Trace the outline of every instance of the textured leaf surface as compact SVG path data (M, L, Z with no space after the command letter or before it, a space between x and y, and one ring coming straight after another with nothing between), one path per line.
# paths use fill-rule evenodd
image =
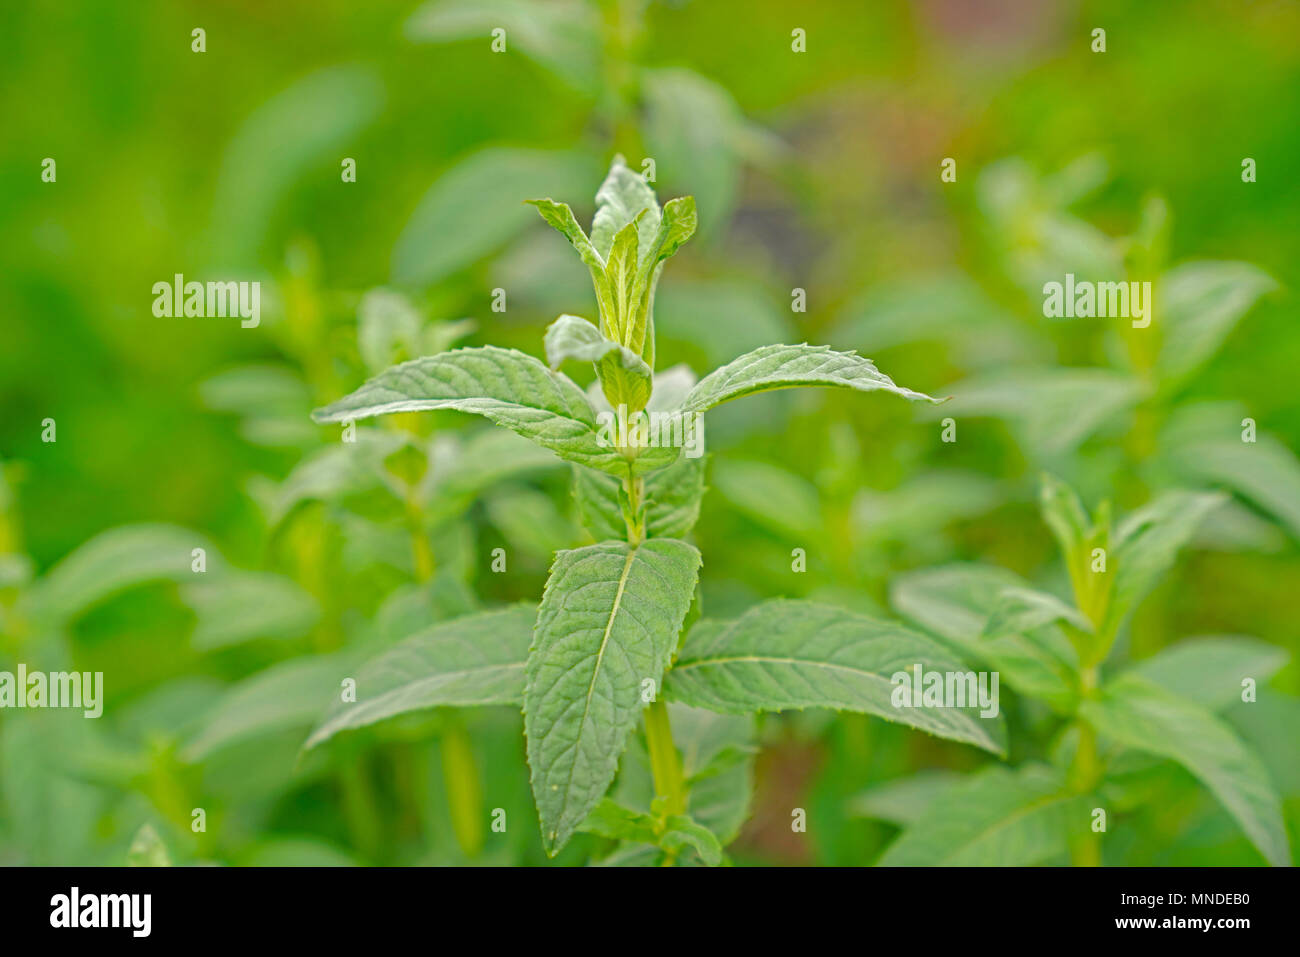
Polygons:
M547 361L554 370L567 360L587 361L596 364L605 393L610 402L625 404L632 412L644 408L650 396L652 376L649 366L634 352L605 337L595 325L585 319L570 315L561 315L546 330L544 341Z
M818 707L864 712L999 753L1005 749L1005 731L1001 716L981 718L977 707L956 708L894 707L892 675L921 665L926 672L968 672L943 646L902 626L814 603L779 599L760 604L736 620L720 627L717 622L702 622L690 631L678 660L665 683L665 693L674 700L726 713Z
M1260 759L1251 753L1228 726L1199 704L1180 697L1141 677L1130 673L1109 684L1100 699L1083 702L1080 713L1106 737L1122 745L1172 759L1187 768L1214 794L1270 863L1284 866L1291 858L1278 795Z
M635 221L636 248L647 251L652 247L660 225L661 214L654 191L641 174L628 168L622 156L616 156L606 177L596 195L597 209L592 222L591 241L596 251L608 262L618 234ZM631 266L635 269L636 263L634 256Z
M528 757L532 772L533 790L541 820L544 846L552 855L562 847L608 788L629 734L643 708L642 681L659 683L677 642L678 633L692 598L700 562L698 550L674 539L653 539L635 547L625 542L610 542L558 553L542 599L526 671L524 706Z
M337 697L303 747L312 748L341 731L365 726L405 713L441 706L514 705L523 700L524 668L537 610L529 604L469 615L442 623L406 638L360 667L356 677L356 702L345 702Z
M761 347L736 359L702 379L687 396L681 409L686 412L703 412L724 402L747 395L778 389L812 386L841 387L867 392L884 390L913 400L937 402L930 397L898 386L875 367L874 363L851 352L836 352L828 347L803 345L772 345Z
M693 458L684 456L666 468L652 473L645 478L646 518L646 538L677 538L686 536L694 527L698 519L704 490L705 456ZM620 486L618 480L609 475L575 467L574 482L574 495L583 525L599 540L626 537L626 526L619 502Z
M916 822L885 852L879 863L886 866L1024 866L1042 863L1065 853L1070 814L1084 815L1083 801L1065 791L1065 782L1058 771L1032 764L1017 770L996 766L983 770L933 800Z
M615 449L602 445L596 430L595 415L584 393L572 381L524 353L491 346L457 350L404 363L385 371L348 396L312 414L319 422L340 422L396 412L451 409L483 415L567 459L619 475L627 474L628 462ZM635 470L642 471L672 462L678 449L648 448L636 459Z

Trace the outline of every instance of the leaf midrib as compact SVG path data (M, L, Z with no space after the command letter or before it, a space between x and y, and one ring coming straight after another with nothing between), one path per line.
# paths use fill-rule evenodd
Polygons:
M572 792L573 777L576 770L578 751L578 744L583 738L586 728L595 686L603 661L603 657L611 635L614 622L621 607L621 603L632 565L640 546L631 547L625 560L600 646L585 699L583 712L579 724L578 739L575 743L574 758L570 766L558 818L562 819L566 813Z

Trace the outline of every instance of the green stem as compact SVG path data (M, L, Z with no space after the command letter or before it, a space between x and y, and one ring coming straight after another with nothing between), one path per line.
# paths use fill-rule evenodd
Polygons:
M1096 732L1086 721L1079 719L1076 723L1078 734L1077 747L1067 775L1070 790L1079 795L1092 793L1101 778L1101 769ZM1091 829L1090 820L1080 827L1073 828L1069 844L1072 863L1076 866L1096 867L1101 865L1101 839L1099 834ZM1094 695L1098 684L1098 670L1096 665L1083 670L1081 677L1082 691L1085 698Z
M453 830L459 845L469 858L477 857L484 844L482 785L468 733L455 714L447 714L447 721L441 736L442 766Z
M382 823L369 775L369 768L363 752L356 751L349 755L339 776L342 793L342 802L344 817L348 827L353 845L364 859L373 860L378 853L382 839Z
M644 718L646 738L656 795L662 802L664 816L680 815L686 812L687 796L682 766L679 755L673 741L667 706L662 700L657 699L648 706Z

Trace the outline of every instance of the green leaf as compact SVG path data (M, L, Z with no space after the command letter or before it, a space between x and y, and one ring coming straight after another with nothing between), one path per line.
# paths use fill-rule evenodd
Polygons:
M1173 565L1178 552L1193 536L1203 518L1226 499L1221 493L1203 493L1178 490L1164 493L1152 502L1128 515L1118 526L1111 543L1113 584L1107 613L1110 626L1115 627Z
M684 456L666 468L649 474L645 479L646 518L645 532L646 538L679 538L689 534L698 520L704 490L705 458ZM574 467L574 496L582 523L597 540L626 538L627 530L620 503L621 484L610 475Z
M663 466L677 458L677 448L647 448L631 463L597 433L594 411L583 392L571 380L524 353L490 346L460 349L398 365L375 377L348 396L312 414L317 422L342 422L395 412L449 409L481 414L563 457L619 476Z
M1039 503L1042 516L1058 543L1063 555L1070 556L1082 549L1092 534L1092 522L1075 490L1066 483L1048 473L1041 475Z
M659 684L677 643L678 633L693 596L700 560L697 549L674 539L654 539L639 545L611 541L558 554L544 592L527 665L524 705L527 748L535 799L540 813L544 847L553 856L567 841L611 783L628 736L643 709L642 682Z
M383 106L384 90L380 77L369 68L355 66L329 67L306 76L262 102L246 119L224 153L214 194L211 239L215 260L221 267L256 263L278 205L294 195L293 184L323 163L332 165L337 182L340 151L347 150L359 132L372 122Z
M689 794L689 813L691 818L708 828L724 846L736 838L749 814L753 783L753 765L758 746L754 715L726 715L671 702L669 710L675 745L680 753ZM654 805L655 791L651 767L643 738L635 735L623 757L612 796L621 803L647 811Z
M424 287L473 264L498 248L534 221L525 201L548 192L559 194L582 192L598 173L587 154L523 149L490 148L468 156L444 172L424 196L392 248L392 280L401 286Z
M1005 730L1001 715L981 717L979 707L896 707L894 676L920 666L927 672L968 672L944 647L895 623L872 619L836 608L808 602L777 599L760 604L726 625L704 620L691 629L680 654L665 683L665 694L672 700L725 713L819 707L868 713L997 753L1005 751Z
M722 847L717 836L707 828L699 824L686 815L675 815L667 818L665 831L661 836L659 842L664 849L673 853L680 853L688 848L695 851L706 866L718 866L722 860Z
M342 731L367 726L398 715L444 706L517 705L523 701L524 671L536 610L532 605L520 604L509 608L468 615L433 626L398 642L361 666L356 675L356 702L345 702L338 694L307 740L303 749L311 749Z
M1052 368L1047 369L989 373L958 382L950 387L953 397L943 410L934 410L929 417L992 417L1019 425L1023 448L1038 457L1050 457L1068 452L1136 404L1143 393L1143 385L1133 377L1107 369L1093 368Z
M630 413L644 409L650 397L652 385L652 375L649 366L634 352L603 336L597 327L585 319L567 314L561 316L547 328L544 340L547 361L554 370L567 360L587 361L596 364L606 398L615 409L622 403Z
M1202 706L1180 697L1138 675L1126 674L1105 686L1100 699L1083 701L1079 713L1107 738L1123 746L1169 758L1183 765L1214 794L1268 861L1276 866L1289 863L1290 853L1278 796L1260 759L1250 752L1227 725Z
M651 250L660 226L661 213L654 191L640 174L629 169L621 155L615 155L606 178L596 194L596 211L592 222L591 242L597 253L609 264L617 235L630 225L636 223L632 237L625 241L632 249ZM629 267L634 271L637 265L635 252Z
M1044 700L1061 713L1071 712L1077 693L1078 655L1060 629L1048 626L1022 632L987 633L988 622L999 608L1004 590L1026 588L1024 581L1009 571L992 566L958 564L912 572L896 577L891 584L890 603L900 615L1000 673L1003 681L1021 693Z
M948 792L965 780L961 774L945 770L922 770L910 776L899 778L871 787L857 795L848 802L847 812L852 816L880 820L902 827L910 827L916 825L936 799Z
M507 52L519 51L579 92L595 94L600 90L600 21L592 5L574 0L554 0L541 4L524 0L435 0L421 6L412 14L405 27L405 36L416 42L444 42L472 39L476 44L487 44L495 28L506 30Z
M500 531L510 549L518 549L521 554L537 558L543 567L548 565L555 551L572 546L579 541L578 529L560 510L549 495L526 486L507 486L496 492L490 493L483 503L489 520Z
M910 828L890 846L878 863L884 866L1025 866L1043 863L1063 855L1067 849L1066 838L1072 823L1086 815L1083 799L1068 792L1061 772L1041 765L1027 765L1017 770L996 766L987 767L934 799Z
M581 259L588 267L598 302L601 318L616 315L616 308L611 292L604 259L595 249L568 206L548 199L528 200L529 205L535 206L546 221L564 235L578 252ZM551 365L559 365L553 361Z
M1090 621L1075 608L1051 594L1030 588L1011 587L1003 589L998 596L998 602L984 628L984 637L995 637L1006 634L1025 634L1048 625L1064 622L1084 632L1091 632L1093 627Z
M599 801L577 830L613 840L631 841L657 845L658 837L655 829L656 821L650 814L627 809L607 797Z
M387 289L374 289L364 295L358 308L357 344L363 363L371 374L377 374L395 363L417 358L423 353L421 336L426 321L405 296Z
M1182 264L1161 277L1156 295L1163 332L1157 367L1161 377L1167 381L1178 381L1194 373L1217 352L1238 321L1252 308L1259 298L1277 288L1277 282L1257 267L1243 262L1198 261Z
M184 760L193 762L202 761L219 750L253 738L277 732L310 728L336 697L342 696L342 680L352 674L352 655L337 653L294 659L274 665L231 686L203 719L201 728L182 749L181 755Z
M940 401L898 386L888 377L879 372L872 362L851 352L835 352L828 347L803 345L772 345L761 347L712 372L697 384L687 396L682 405L682 412L702 412L735 398L771 390L810 386L842 387L864 392L884 390L908 399L935 402Z
M806 543L824 534L824 523L820 497L816 486L803 477L776 464L732 458L723 460L715 467L712 482L718 493L746 517L791 542ZM773 508L773 503L780 503L780 508Z
M138 830L133 838L127 854L126 865L130 867L167 867L172 865L166 846L154 827L147 823Z
M706 866L716 866L722 862L722 847L717 836L687 815L669 816L662 824L651 815L626 808L607 798L601 800L577 830L610 839L650 844L678 854L687 849L695 851Z
M181 599L195 612L198 619L192 642L201 651L218 649L261 638L294 638L309 632L319 619L320 610L316 599L290 579L277 574L260 572L240 572L204 582L201 575L192 576L199 581L180 588Z
M731 94L721 85L687 68L647 69L642 85L645 101L645 135L649 153L657 159L657 177L699 197L706 229L716 231L724 229L736 201L742 159L764 160L775 151L771 138L747 123Z
M1281 648L1252 638L1239 636L1208 636L1183 640L1134 665L1131 672L1154 682L1173 694L1196 702L1212 712L1241 701L1243 679L1251 678L1259 685L1265 684L1287 661L1289 655Z
M347 496L384 488L394 491L388 484L389 480L383 461L409 443L407 435L380 429L358 429L354 442L343 442L315 451L299 462L279 485L271 490L265 505L270 526L276 527L300 505L310 501L338 502Z
M102 533L83 544L57 564L31 588L28 597L31 616L54 622L71 620L109 596L125 588L155 581L192 582L204 575L216 577L223 572L223 560L208 540L197 532L171 525L145 524L118 527ZM194 572L192 551L197 548L205 549L207 572Z
M1227 423L1217 435L1205 434L1174 443L1167 453L1167 459L1176 471L1188 481L1221 486L1231 490L1270 515L1287 529L1294 539L1300 540L1300 461L1292 450L1269 434L1258 434L1254 443L1242 442L1239 418L1236 423Z
M683 197L668 201L663 209L658 229L650 248L642 247L639 254L640 259L631 297L632 305L630 328L625 329L625 342L638 355L646 352L653 363L654 351L653 299L663 262L672 256L695 232L697 222L694 197Z

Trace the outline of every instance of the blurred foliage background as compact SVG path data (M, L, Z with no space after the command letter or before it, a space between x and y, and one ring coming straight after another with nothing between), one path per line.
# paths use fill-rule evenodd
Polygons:
M1300 339L1294 295L1300 258L1300 7L1288 2L1080 2L889 0L866 3L684 2L107 2L9 3L0 35L0 248L1 666L105 671L104 718L49 711L0 714L0 863L119 864L146 826L176 863L543 863L517 715L507 707L385 723L300 755L305 734L365 650L474 607L538 598L553 550L587 541L573 514L568 469L450 412L363 430L355 447L307 416L391 361L461 344L497 343L540 354L542 329L559 313L595 314L585 272L522 199L553 195L587 217L609 157L655 158L659 196L696 195L702 234L671 263L657 302L660 368L686 362L699 374L762 343L810 341L857 349L906 386L955 399L933 411L825 392L773 394L711 414L709 488L695 538L705 555L701 601L709 617L731 617L764 596L803 596L892 616L891 585L913 570L964 561L998 564L1063 595L1065 576L1034 502L1044 468L1124 510L1175 484L1234 493L1121 637L1120 660L1138 660L1193 634L1245 634L1295 653L1300 562ZM988 761L987 756L864 716L808 712L762 718L747 822L731 851L738 863L870 864L908 816L858 797L867 788L925 771L935 783ZM1133 864L1259 863L1262 859L1208 794L1176 772L1111 828L1105 860ZM1259 752L1283 795L1293 848L1300 830L1300 678L1292 664L1226 717ZM1043 318L1041 285L1066 273L1156 280L1156 339L1136 341L1118 322ZM174 276L261 280L263 321L154 318L151 286ZM1046 753L1050 717L1004 692L1014 761ZM558 859L581 864L596 844L584 837ZM197 585L189 555L204 546L209 570ZM1243 416L1259 423L1256 446L1238 440ZM511 821L506 836L487 832L490 808ZM790 832L794 806L809 809L808 833ZM939 441L942 416L956 417L957 442ZM506 548L508 573L490 573L492 549ZM807 550L808 572L791 573L791 549ZM507 28L507 52L490 51L494 26ZM57 182L41 182L42 158L57 160ZM956 159L956 182L940 182L942 158ZM1258 182L1242 182L1242 158L1258 162ZM1093 28L1107 30L1107 52L1090 51ZM792 52L792 29L806 30L807 53ZM356 183L341 180L343 157L356 159ZM193 28L206 30L206 53L191 52Z

